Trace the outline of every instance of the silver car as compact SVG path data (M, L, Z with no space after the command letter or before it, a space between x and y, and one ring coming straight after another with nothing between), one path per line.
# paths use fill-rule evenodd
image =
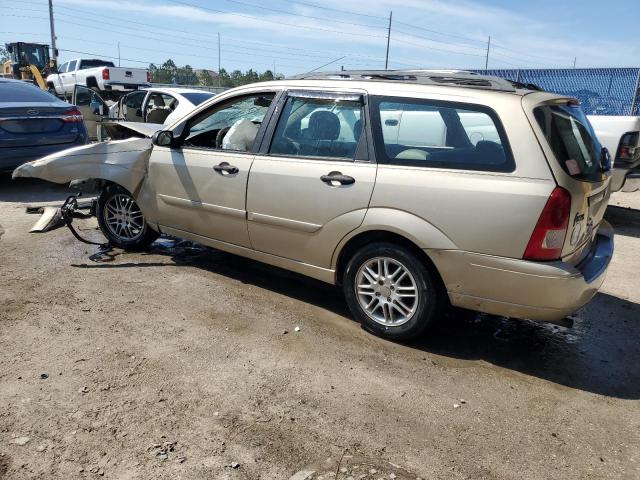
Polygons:
M241 87L225 92L152 137L93 144L31 163L16 169L14 177L38 177L61 183L80 178L96 178L102 191L96 209L101 230L113 245L127 249L145 249L161 232L188 239L341 286L352 313L370 331L389 338L406 339L422 334L450 305L510 317L557 321L589 302L602 284L613 250L613 231L603 217L609 198L609 161L576 99L518 88L503 79L458 72L399 71L325 73Z

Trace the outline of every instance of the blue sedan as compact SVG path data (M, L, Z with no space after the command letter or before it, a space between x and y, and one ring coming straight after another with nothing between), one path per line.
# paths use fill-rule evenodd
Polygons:
M29 83L23 81L0 78L0 172L10 171L22 164L72 147L87 144L88 136L82 113L74 106L61 100Z

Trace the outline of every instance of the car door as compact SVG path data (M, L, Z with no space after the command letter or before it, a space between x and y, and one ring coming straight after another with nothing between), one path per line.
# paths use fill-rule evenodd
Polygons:
M64 94L70 94L73 92L76 81L76 65L78 61L74 60L69 62L69 64L66 73L62 75L62 81L64 89Z
M147 91L135 91L127 94L122 100L122 105L123 107L121 112L124 119L131 122L144 122L143 115L142 105L148 93Z
M90 140L94 141L99 138L98 129L102 118L107 114L108 108L105 102L98 93L84 86L79 85L75 85L72 96L72 102L82 112L89 136Z
M68 61L59 67L57 75L53 77L54 79L54 86L57 94L58 92L60 95L64 95L64 91L63 76L66 72L68 67Z
M261 125L264 118L269 118L276 91L258 91L225 98L205 109L196 113L184 123L184 128L173 148L154 146L149 165L149 179L156 195L158 222L162 228L177 235L186 232L244 247L250 247L246 221L246 188L250 169L255 153L256 138L260 138L265 127Z
M362 223L372 194L376 175L376 164L369 159L370 141L367 134L365 108L366 96L361 92L343 94L291 91L280 101L282 113L276 124L272 123L260 153L254 161L249 180L247 197L248 229L253 248L259 251L326 268L330 267L332 255L340 240Z

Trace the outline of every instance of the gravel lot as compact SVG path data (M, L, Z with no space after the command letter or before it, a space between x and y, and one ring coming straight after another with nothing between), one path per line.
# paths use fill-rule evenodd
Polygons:
M482 479L640 479L640 193L614 195L607 217L617 229L616 252L603 291L577 315L573 329L486 316L459 315L441 326L430 338L409 344L396 344L373 337L351 320L339 292L327 285L234 256L170 239L159 240L149 253L98 252L98 248L78 243L65 228L41 235L27 232L38 216L24 214L26 204L56 204L66 196L63 188L30 181L13 182L0 178L0 222L5 231L0 240L0 478L219 479L301 479L314 470L313 478ZM100 239L91 222L84 222L85 235Z

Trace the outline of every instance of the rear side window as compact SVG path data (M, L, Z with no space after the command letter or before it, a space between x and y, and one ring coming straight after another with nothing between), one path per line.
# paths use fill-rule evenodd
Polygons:
M411 166L434 167L507 172L513 171L515 166L504 130L495 112L486 106L417 99L381 97L373 97L372 102L372 109L376 155L378 162Z
M77 61L74 60L74 61L69 62L69 66L68 67L67 72L72 72L76 70L76 65Z
M361 101L332 98L321 98L289 97L284 108L278 123L269 152L273 154L300 157L312 157L345 159L354 160L362 130L362 111L363 105Z
M105 67L114 67L114 66L113 62L104 61L102 60L95 59L91 60L81 60L78 69L81 70L87 69L104 66Z
M602 180L602 164L603 150L594 132L592 127L582 109L576 105L551 105L534 108L534 115L543 133L557 160L569 175L579 180L598 181Z

